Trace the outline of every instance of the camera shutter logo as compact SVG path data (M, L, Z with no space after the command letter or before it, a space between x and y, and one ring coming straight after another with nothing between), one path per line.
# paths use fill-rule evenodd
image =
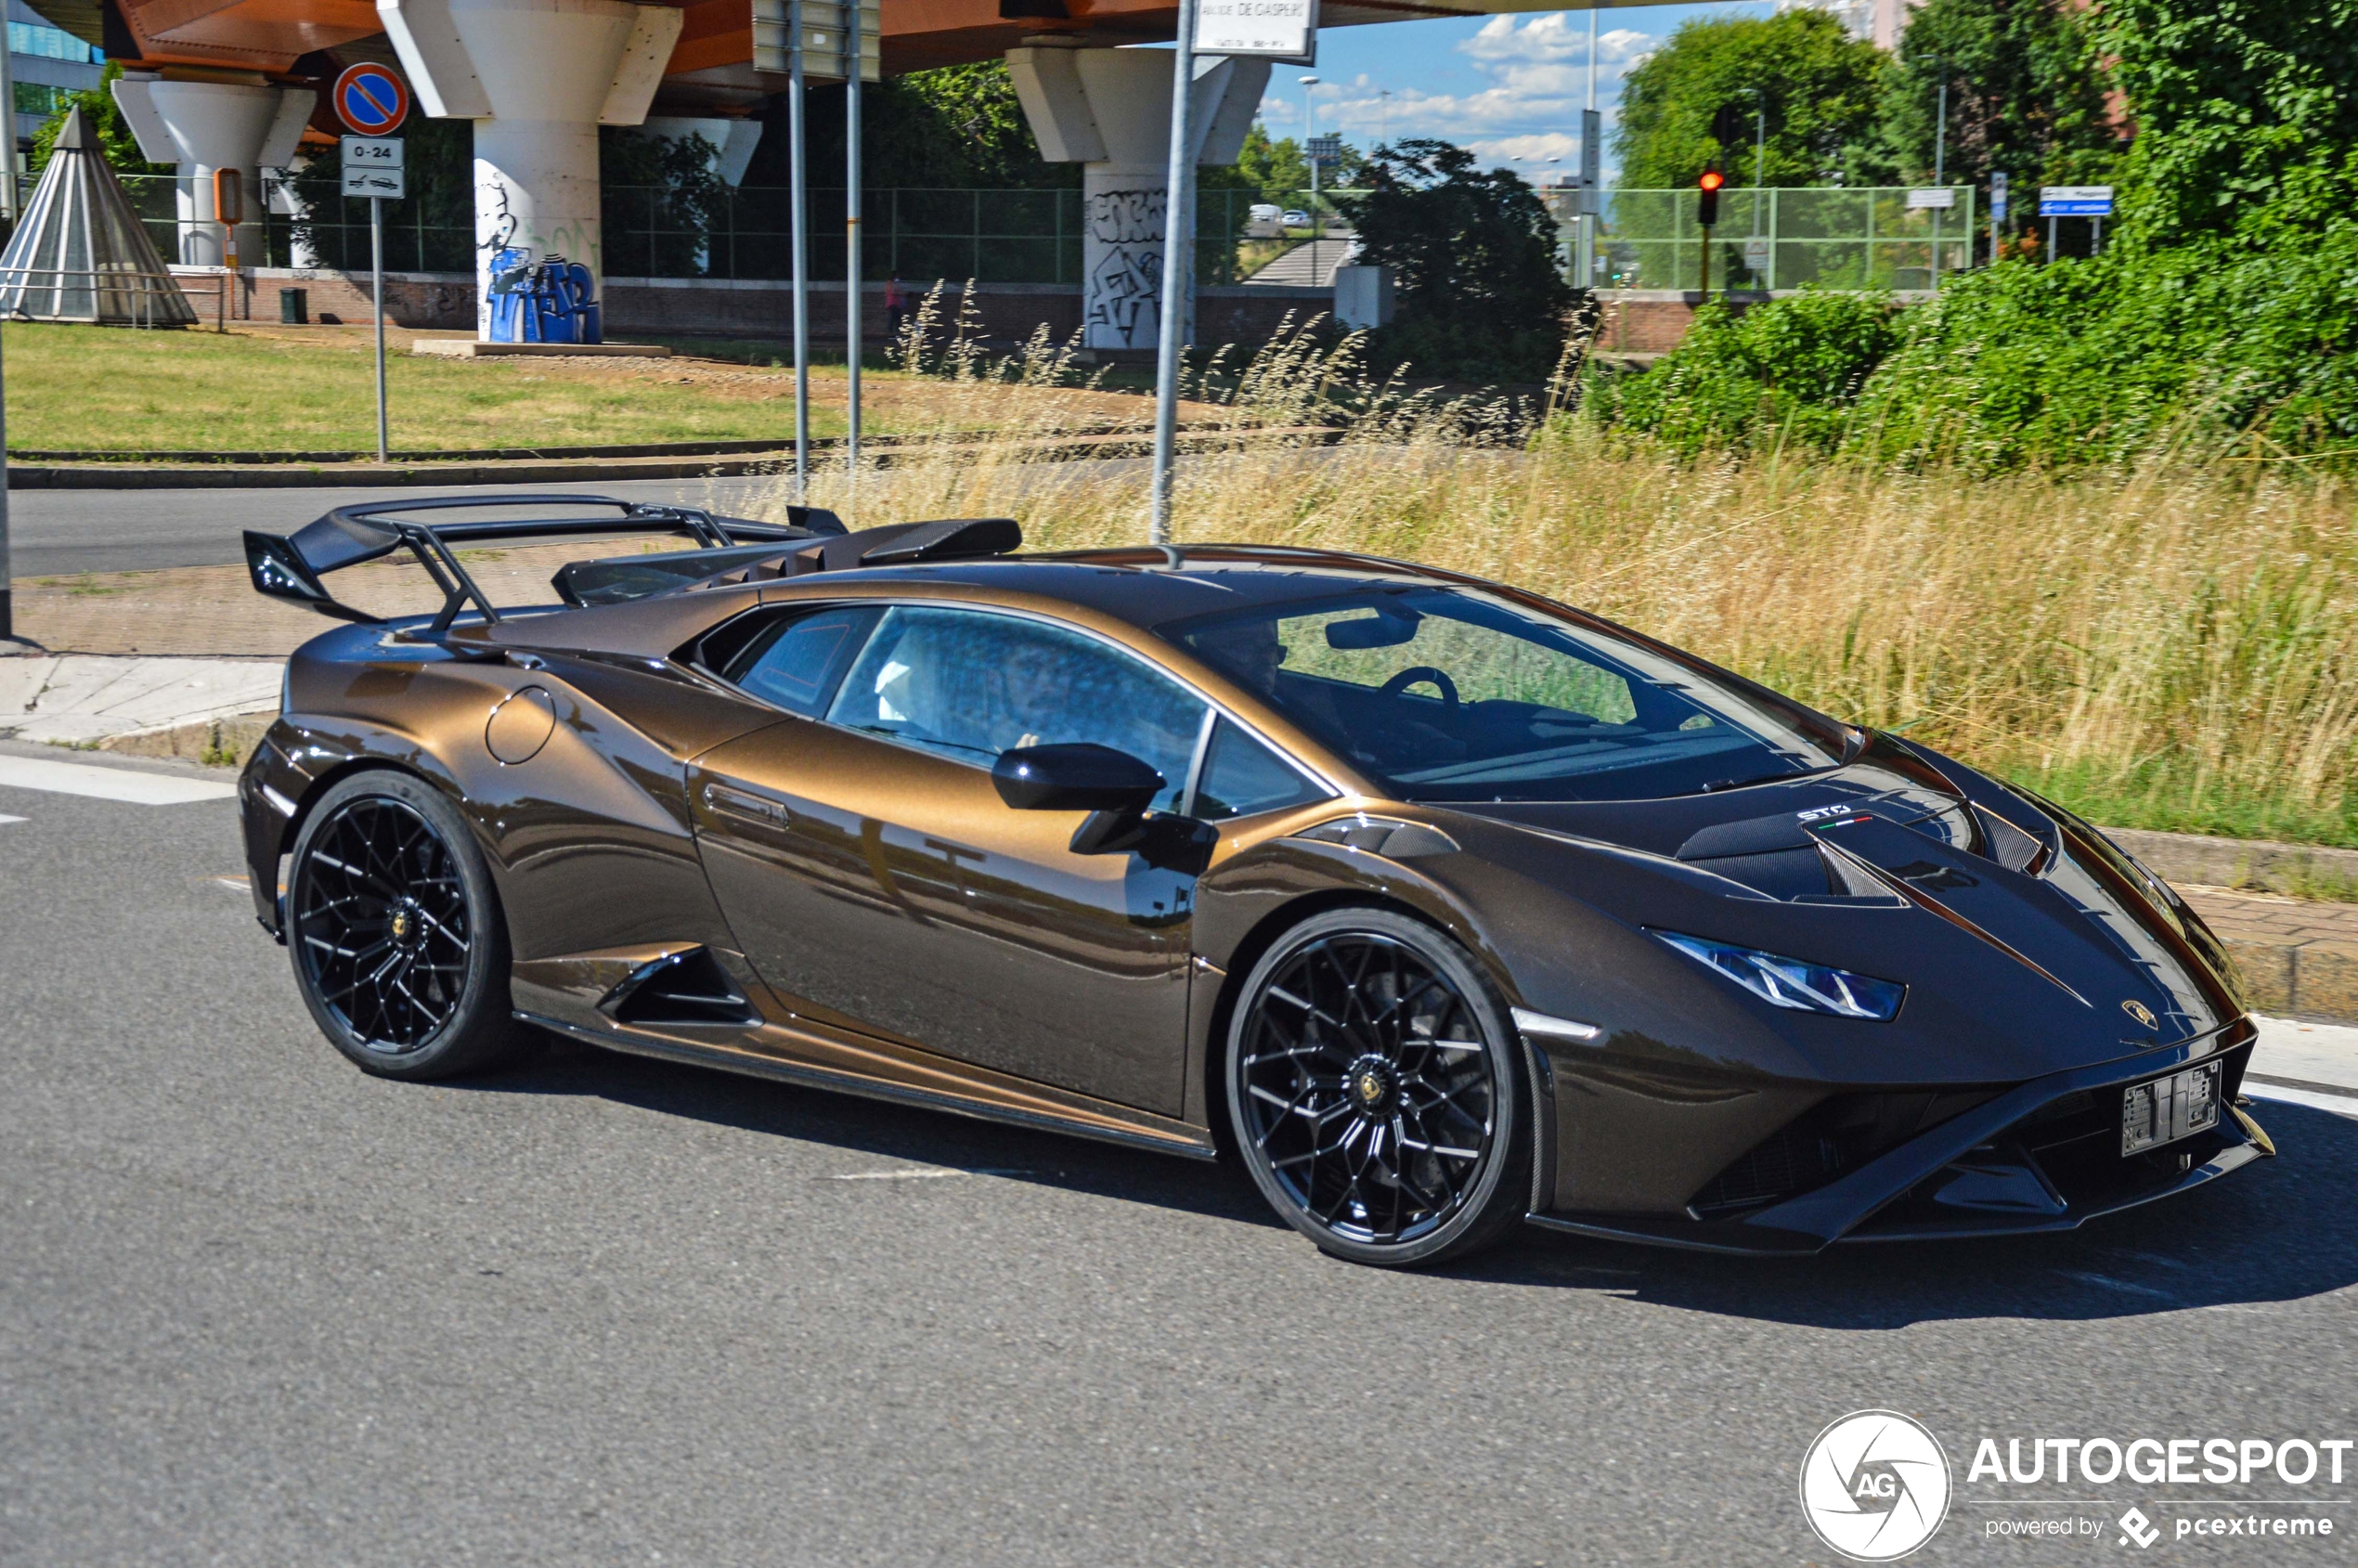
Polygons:
M1855 1561L1879 1562L1905 1557L1932 1537L1944 1520L1950 1500L1951 1478L1945 1452L1927 1429L1908 1417L1887 1410L1865 1410L1845 1417L1825 1428L1809 1446L1801 1470L1800 1497L1804 1514L1818 1536L1835 1551Z

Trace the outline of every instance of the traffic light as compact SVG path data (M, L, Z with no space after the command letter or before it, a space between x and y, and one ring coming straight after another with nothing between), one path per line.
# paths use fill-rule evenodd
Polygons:
M1726 175L1717 168L1706 168L1697 180L1699 198L1697 219L1699 227L1706 228L1714 227L1717 220L1720 191L1727 182Z

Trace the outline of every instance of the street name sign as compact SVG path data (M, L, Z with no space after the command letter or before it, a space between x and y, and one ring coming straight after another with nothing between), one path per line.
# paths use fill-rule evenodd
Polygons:
M1194 45L1197 54L1253 57L1314 65L1318 0L1198 0Z

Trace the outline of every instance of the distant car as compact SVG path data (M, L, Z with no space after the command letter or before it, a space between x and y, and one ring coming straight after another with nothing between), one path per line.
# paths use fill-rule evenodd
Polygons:
M1281 221L1280 208L1276 204L1264 202L1252 204L1249 210L1249 221L1257 224L1274 224Z
M1311 226L1312 220L1306 213L1297 209L1289 209L1283 214L1281 222L1288 227L1306 227Z
M590 498L540 497L538 520L468 520L510 497L345 505L288 538L245 535L256 588L350 621L294 653L279 717L240 785L256 915L292 951L296 989L334 1047L373 1074L430 1080L502 1060L536 1028L592 1044L1207 1159L1227 1148L1280 1215L1330 1252L1377 1265L1433 1263L1494 1242L1522 1220L1579 1234L1738 1252L1807 1254L1834 1243L2048 1232L2204 1185L2274 1151L2237 1098L2256 1033L2219 941L2172 890L2078 818L1902 737L1840 721L1664 643L1534 594L1445 570L1309 549L1197 545L1023 555L1012 520L904 522L853 533L815 509L771 525ZM465 544L680 532L708 548L572 562L555 575L555 604L497 610L465 571ZM321 577L408 548L446 590L440 613L384 622L330 597Z

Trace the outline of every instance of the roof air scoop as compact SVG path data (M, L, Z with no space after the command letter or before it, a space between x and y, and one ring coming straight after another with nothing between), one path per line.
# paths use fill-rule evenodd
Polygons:
M1010 553L1024 542L1019 525L1010 518L941 520L886 525L854 532L796 551L785 561L784 576L798 576L819 571L844 571L867 566L914 564L931 562L985 559Z

